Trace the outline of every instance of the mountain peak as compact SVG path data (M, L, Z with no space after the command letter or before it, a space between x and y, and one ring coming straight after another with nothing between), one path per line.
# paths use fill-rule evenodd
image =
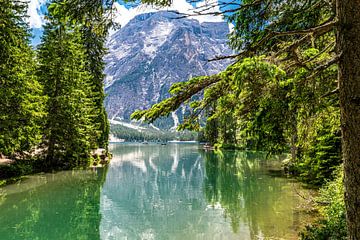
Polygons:
M232 54L227 44L228 25L224 22L208 23L202 23L193 19L177 19L178 14L171 12L160 11L160 12L142 14L133 19L124 27L112 35L108 43L109 52L105 60L107 64L105 71L107 77L105 82L107 97L105 103L110 119L128 120L131 113L137 109L145 109L169 96L168 90L173 83L187 80L191 77L214 74L222 70L228 65L228 61L208 62L209 59L217 55ZM177 124L187 109L174 115L169 126Z
M163 18L171 20L174 20L180 16L179 13L178 13L171 11L157 11L159 12L154 12L146 13L138 15L132 20L129 22L136 21L145 21L150 18L155 18L160 19L158 18Z

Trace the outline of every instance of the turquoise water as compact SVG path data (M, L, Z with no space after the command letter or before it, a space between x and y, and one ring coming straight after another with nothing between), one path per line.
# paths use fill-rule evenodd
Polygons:
M299 228L309 219L299 208L303 200L298 196L299 186L291 180L279 176L274 170L280 161L274 159L266 160L262 153L226 152L218 154L201 150L194 144L143 145L139 144L114 144L110 146L114 156L109 168L84 171L65 171L52 174L34 175L18 184L9 185L0 189L0 240L15 239L184 239L296 239Z

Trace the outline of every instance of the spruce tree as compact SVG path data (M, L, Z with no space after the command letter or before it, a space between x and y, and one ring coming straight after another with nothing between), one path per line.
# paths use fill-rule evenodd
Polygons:
M105 64L103 59L107 51L106 50L105 45L107 34L107 27L102 24L101 17L89 16L88 15L81 28L81 34L86 54L86 68L90 75L91 83L93 91L94 98L96 111L96 116L93 120L96 127L96 132L97 136L96 141L97 146L104 148L107 148L108 144L109 131L110 126L107 117L107 115L104 104L105 95L103 83L105 76L104 72Z
M80 32L78 27L70 24L58 13L49 7L49 20L45 28L44 35L39 50L38 56L40 64L38 72L41 80L44 86L44 91L48 98L47 107L48 114L45 125L44 135L44 145L46 149L46 158L48 163L53 166L68 167L73 167L87 162L90 156L90 151L94 146L96 135L94 132L96 128L93 124L95 115L94 98L90 81L91 77L86 68L86 56L82 41Z
M26 10L26 5L23 1L4 0L0 0L0 154L11 155L29 150L39 143L41 136L41 121L44 114L44 99L42 96L42 88L34 75L35 69L34 55L29 43L29 37L28 26L24 21Z
M79 26L86 55L86 68L90 75L93 94L95 103L96 113L96 117L93 119L95 128L94 134L96 134L96 143L98 147L107 148L110 126L107 118L107 114L104 105L105 93L103 83L105 77L104 70L105 66L104 57L107 52L105 45L109 29L116 26L116 24L112 22L112 12L111 12L113 1L111 0L100 1L96 0L90 0L85 2L82 0L61 0L53 2L52 6L57 11L62 12L62 15L67 17L69 22L70 21Z

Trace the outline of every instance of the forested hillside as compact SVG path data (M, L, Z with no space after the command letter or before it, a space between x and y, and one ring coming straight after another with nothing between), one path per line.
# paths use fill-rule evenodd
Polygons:
M183 131L180 132L164 130L156 129L149 127L142 127L138 129L131 128L121 125L111 125L111 133L116 139L120 139L129 142L141 142L146 141L167 143L165 142L174 140L181 141L195 141L199 139L197 132Z

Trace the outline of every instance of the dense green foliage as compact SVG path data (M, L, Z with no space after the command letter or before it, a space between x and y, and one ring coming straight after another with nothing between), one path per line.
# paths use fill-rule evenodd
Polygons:
M332 173L341 162L341 135L339 127L339 110L331 107L326 109L325 109L319 113L311 120L312 122L310 126L303 135L304 139L300 139L301 146L298 154L299 160L295 165L295 171L299 172L301 179L314 185L321 185L325 179L331 179L333 175Z
M0 165L0 179L5 179L5 183L9 181L10 182L24 175L27 175L33 173L35 168L38 167L39 170L41 166L34 166L34 161L28 160L23 160L21 161L16 161L15 163L7 165ZM2 185L1 182L0 180L0 185Z
M97 116L93 119L93 123L96 127L97 135L96 141L98 146L103 148L107 148L108 142L108 138L110 127L104 105L105 94L103 84L105 63L103 59L107 51L105 47L106 38L108 35L109 23L104 20L104 11L102 7L92 12L88 13L83 16L83 23L80 29L82 41L85 49L86 59L85 63L86 69L90 74L90 80L93 93L93 97L97 111Z
M42 95L42 87L39 83L35 75L36 63L34 59L34 54L29 45L29 35L27 26L23 19L26 12L26 4L20 1L2 0L0 2L0 101L0 154L11 155L31 150L34 145L38 144L41 138L41 119L45 116L44 107L44 98Z
M46 25L42 43L39 47L39 77L44 86L44 92L48 96L47 109L48 114L45 125L44 134L44 143L47 149L46 157L52 165L57 165L61 162L68 162L77 166L76 161L89 158L90 149L95 147L95 128L91 123L95 114L90 85L90 74L86 71L85 64L85 51L80 41L80 37L79 30L73 27L65 26L57 22L57 18L52 20Z
M334 180L326 183L320 191L320 196L316 199L320 205L320 211L323 218L314 225L309 225L300 235L302 240L343 240L347 239L344 198L343 197L344 193L342 168L338 168L335 172L336 176Z
M86 19L69 18L63 10L66 9L63 1L54 1L48 5L48 12L44 35L37 51L32 50L29 41L29 30L25 20L25 15L27 8L27 3L20 1L13 1L1 0L0 5L0 131L0 157L6 156L17 161L12 166L2 166L2 178L29 173L32 171L57 168L68 168L90 163L91 158L91 150L100 147L107 147L109 130L109 126L103 103L104 98L103 81L103 70L104 66L103 57L106 51L104 47L108 26L102 22L104 11L100 12L91 19Z

